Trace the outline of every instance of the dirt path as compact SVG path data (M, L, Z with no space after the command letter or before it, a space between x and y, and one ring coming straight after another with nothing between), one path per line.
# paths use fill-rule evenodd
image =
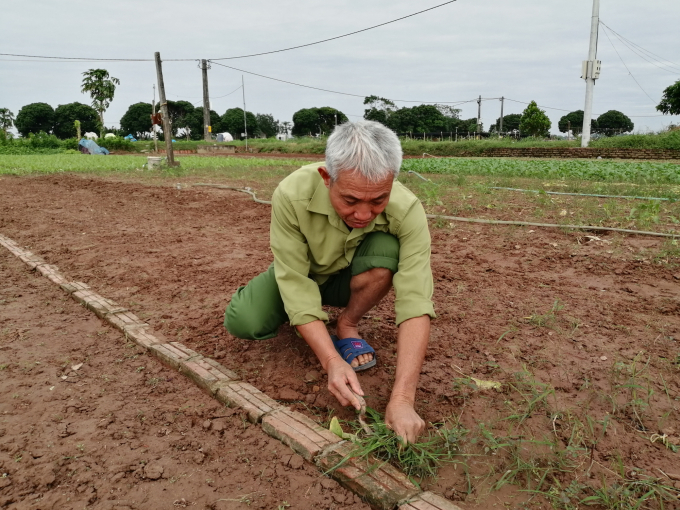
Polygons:
M238 411L224 408L180 375L164 367L133 344L126 344L122 334L104 324L91 313L74 302L47 280L29 271L5 249L0 250L0 473L0 507L16 509L147 509L198 508L202 509L277 508L369 508L335 482L320 475L316 468L247 421Z
M590 455L604 467L618 455L624 463L652 473L676 471L677 456L649 440L651 433L678 432L668 424L679 423L680 378L673 362L680 351L680 272L675 258L658 256L663 240L638 237L600 236L592 239L581 233L495 226L455 224L433 229L433 265L437 316L420 384L417 409L432 424L455 416L470 432L509 411L507 405L523 400L515 394L480 394L464 386L469 377L512 383L525 374L555 389L550 404L603 419L609 414L615 417L615 436L601 438ZM87 282L100 293L133 310L159 333L217 359L263 391L324 423L330 412L350 420L353 413L339 407L325 387L324 376L310 349L285 325L276 338L256 343L232 338L222 327L223 310L235 289L265 269L272 260L268 245L269 207L252 203L246 195L211 189L161 187L67 175L3 179L0 183L0 231L54 264L72 278ZM361 332L378 351L379 366L359 376L370 406L384 412L394 374L396 332L392 300L388 297L361 326ZM486 483L448 467L429 487L455 500L484 504ZM644 415L637 419L624 390L626 368L645 361L664 376L651 382ZM551 433L566 444L570 425L544 410L521 423L527 433ZM174 410L187 402L169 394ZM146 382L147 373L133 375ZM609 393L611 401L595 396ZM145 392L157 391L142 383ZM295 497L280 493L279 500ZM236 417L226 422L240 424Z

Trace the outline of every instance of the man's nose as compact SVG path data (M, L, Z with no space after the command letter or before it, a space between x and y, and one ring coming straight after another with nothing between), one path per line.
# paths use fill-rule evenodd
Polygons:
M371 216L371 211L370 207L360 207L355 210L354 215L355 218L360 221L365 221L370 220Z

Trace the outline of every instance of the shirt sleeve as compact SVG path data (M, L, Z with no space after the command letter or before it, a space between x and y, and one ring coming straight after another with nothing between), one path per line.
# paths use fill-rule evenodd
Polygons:
M272 196L272 207L270 231L270 241L274 259L275 276L284 305L285 310L292 326L301 325L318 320L328 321L328 316L322 309L322 303L320 291L316 282L309 277L310 263L308 252L308 245L305 237L300 230L299 224L295 210L289 199L278 187Z
M433 280L430 263L431 249L431 240L425 211L419 201L415 201L399 227L396 235L400 243L398 270L393 279L396 297L395 302L396 321L397 325L406 320L425 315L435 318L434 306L432 301L433 287Z

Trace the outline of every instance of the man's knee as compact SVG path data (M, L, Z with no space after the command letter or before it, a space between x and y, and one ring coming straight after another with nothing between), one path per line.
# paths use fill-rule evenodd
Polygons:
M383 232L373 232L366 237L359 249L362 256L366 256L383 257L398 260L400 247L399 240L393 235Z
M262 307L250 306L239 298L239 293L242 292L242 287L233 297L225 312L224 325L228 332L232 335L240 339L261 340L274 337L277 333L279 324L274 324L270 313Z

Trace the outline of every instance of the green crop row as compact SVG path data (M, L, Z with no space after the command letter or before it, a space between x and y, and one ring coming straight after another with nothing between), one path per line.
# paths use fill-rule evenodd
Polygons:
M606 160L521 160L509 158L428 158L403 160L402 172L413 171L420 173L443 174L467 176L471 175L501 177L517 177L551 179L564 179L613 182L627 182L657 184L680 184L680 164L658 162L626 162Z
M129 172L143 169L147 161L146 157L140 156L94 156L79 154L25 155L0 155L0 174L7 174L20 175L36 173L79 172ZM210 158L195 156L183 156L181 160L181 169L187 170L235 167L268 167L301 166L310 162L296 159L226 158Z

